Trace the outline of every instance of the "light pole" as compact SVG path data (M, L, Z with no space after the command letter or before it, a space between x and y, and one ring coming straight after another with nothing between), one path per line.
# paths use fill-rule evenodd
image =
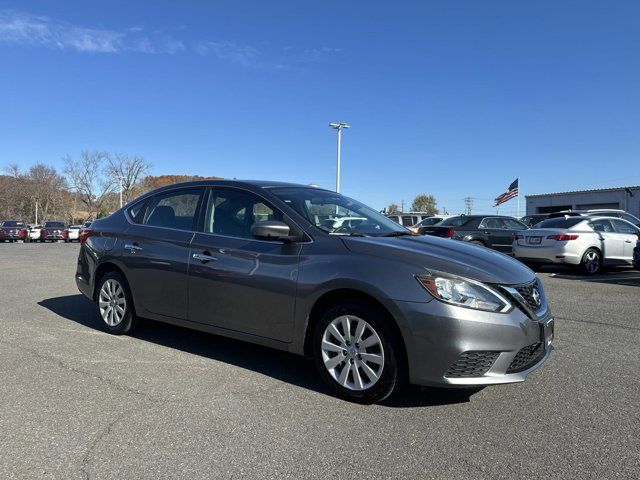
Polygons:
M336 183L336 192L339 193L340 191L340 177L341 155L341 130L344 128L350 128L350 126L345 123L331 123L328 125L332 128L337 130L337 160Z

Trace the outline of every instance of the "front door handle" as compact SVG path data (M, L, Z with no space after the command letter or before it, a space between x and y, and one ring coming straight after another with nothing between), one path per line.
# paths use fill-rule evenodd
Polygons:
M625 240L625 243L629 243L629 244L633 242L630 240Z
M134 253L138 251L142 251L144 249L137 244L135 243L133 244L125 244L124 247L125 250L129 250L131 252L129 253Z
M219 260L217 258L210 255L206 252L201 254L199 253L193 253L192 258L199 261L203 263L206 263L210 261L215 261Z

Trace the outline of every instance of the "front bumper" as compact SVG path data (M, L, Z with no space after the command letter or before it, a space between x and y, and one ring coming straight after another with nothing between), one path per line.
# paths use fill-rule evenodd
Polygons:
M438 301L425 303L409 302L395 302L403 317L401 328L407 351L410 382L417 385L434 386L473 386L520 382L546 361L552 349L554 323L552 315L547 311L534 321L516 306L509 313L491 313L451 306ZM530 349L535 354L528 359L525 355Z
M512 249L513 253L516 258L521 261L527 261L543 263L550 263L579 265L581 261L581 257L579 253L573 252L565 248L551 247L540 247L528 246L513 244Z

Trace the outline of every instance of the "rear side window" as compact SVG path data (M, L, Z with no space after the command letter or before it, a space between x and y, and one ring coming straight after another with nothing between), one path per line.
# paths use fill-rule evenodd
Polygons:
M512 230L520 230L527 229L526 225L514 219L508 218L504 219L503 220L503 221L507 229Z
M145 201L141 201L129 208L128 213L131 219L136 223L140 223L142 220ZM88 221L85 225L85 228L89 226L90 224Z
M614 228L609 220L595 220L591 222L590 221L589 225L594 231L601 232L610 233L614 232Z
M152 198L149 203L142 224L151 226L184 230L195 230L196 218L199 204L203 191L202 189L185 189L158 195Z
M485 218L481 223L478 228L483 229L505 229L506 227L502 219L498 218Z
M410 216L403 216L402 219L402 225L406 227L407 226L412 226L414 223L414 217Z
M617 232L621 233L630 234L637 234L640 230L632 225L626 222L619 220L612 220L612 222Z

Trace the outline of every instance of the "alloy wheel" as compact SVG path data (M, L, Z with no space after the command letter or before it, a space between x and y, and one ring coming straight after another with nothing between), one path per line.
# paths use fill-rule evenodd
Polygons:
M321 341L321 352L324 365L332 378L343 387L355 391L367 390L375 384L381 377L384 367L384 350L382 342L378 334L372 326L361 318L351 315L344 315L335 319L325 328Z
M101 317L106 324L110 326L117 326L123 321L126 311L126 299L124 289L117 280L110 278L103 283L100 291L98 304Z
M585 256L585 268L588 273L595 273L599 269L600 263L600 259L599 255L596 251L592 250L587 252Z

